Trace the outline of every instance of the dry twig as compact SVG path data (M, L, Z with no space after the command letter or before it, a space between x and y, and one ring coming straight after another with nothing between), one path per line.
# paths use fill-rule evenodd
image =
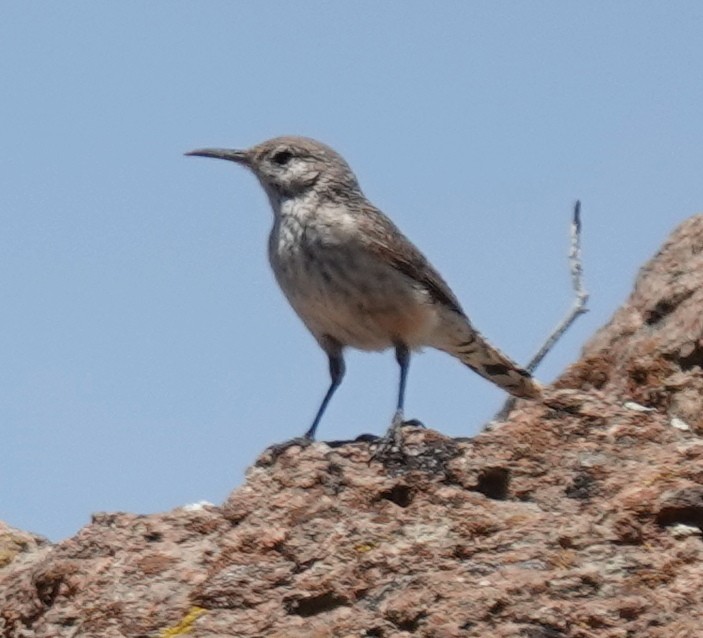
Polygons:
M569 260L572 284L575 294L575 298L567 314L552 331L538 351L524 368L532 374L546 355L580 315L589 311L586 307L589 295L583 286L582 278L583 272L581 254L581 202L577 200L574 206L571 228L571 241L569 255ZM491 423L503 421L512 409L516 401L515 397L509 397L501 409L494 417Z

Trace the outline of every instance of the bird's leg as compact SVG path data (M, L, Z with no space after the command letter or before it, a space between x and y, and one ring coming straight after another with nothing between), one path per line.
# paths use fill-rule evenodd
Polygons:
M320 406L312 424L303 437L310 441L314 440L316 430L318 426L330 400L341 383L345 373L345 365L340 346L332 350L328 351L329 362L329 366L331 381L330 385Z
M392 423L393 428L399 427L403 424L404 410L404 402L407 378L410 360L410 352L407 346L402 343L397 343L395 350L396 359L400 367L400 374L396 412L395 412Z
M325 337L320 343L328 357L331 382L311 426L304 435L279 444L272 445L266 450L271 454L274 461L279 456L291 447L296 446L306 447L314 441L316 430L329 403L334 393L341 383L345 373L345 365L342 352L343 348L339 342L329 337Z
M396 359L400 367L400 375L396 410L390 427L385 435L377 442L378 446L370 460L381 458L393 450L400 450L402 447L402 427L404 424L404 404L405 392L410 360L410 350L404 343L398 342L395 347Z

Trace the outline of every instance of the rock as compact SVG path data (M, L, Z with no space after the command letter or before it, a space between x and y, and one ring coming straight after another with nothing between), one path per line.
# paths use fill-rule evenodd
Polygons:
M698 359L703 293L703 217L694 217L679 228L656 257L642 270L632 297L585 348L583 358L566 372L540 405L520 400L504 426L470 439L452 439L430 429L405 427L404 448L376 458L374 439L282 447L266 451L248 471L246 482L219 507L202 503L149 517L123 513L100 513L73 538L53 545L38 537L0 526L0 635L4 638L221 636L291 638L377 637L480 638L670 638L701 635L703 538L703 443L700 439L703 380Z
M608 323L586 345L581 359L568 370L557 383L557 387L603 390L611 397L664 411L688 424L699 434L703 432L703 316L700 310L703 306L703 215L697 215L687 220L677 228L654 258L641 269L631 296Z

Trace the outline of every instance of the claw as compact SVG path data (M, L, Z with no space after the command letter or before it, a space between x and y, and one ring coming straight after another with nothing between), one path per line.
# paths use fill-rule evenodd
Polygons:
M291 447L298 446L304 448L314 443L313 439L305 436L297 437L281 443L272 445L267 448L264 453L267 453L271 455L271 463L275 463L276 460Z
M376 449L370 457L369 462L376 460L381 460L394 453L404 455L403 450L403 437L402 428L406 426L425 427L420 421L416 419L404 420L402 411L398 410L394 416L391 425L384 436L375 441Z

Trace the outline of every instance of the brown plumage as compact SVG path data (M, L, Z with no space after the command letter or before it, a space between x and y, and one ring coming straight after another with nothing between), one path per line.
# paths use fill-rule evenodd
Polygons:
M332 382L306 437L312 439L326 406L344 376L343 349L348 346L366 350L383 350L393 346L401 371L395 426L402 421L404 396L410 351L428 345L453 355L477 373L517 397L538 398L542 390L529 374L490 344L473 327L447 283L423 255L386 216L366 199L351 168L338 153L318 141L300 137L281 137L267 141L248 150L202 149L188 154L231 160L248 167L258 178L268 196L275 216L269 240L269 259L278 282L291 305L328 355Z

